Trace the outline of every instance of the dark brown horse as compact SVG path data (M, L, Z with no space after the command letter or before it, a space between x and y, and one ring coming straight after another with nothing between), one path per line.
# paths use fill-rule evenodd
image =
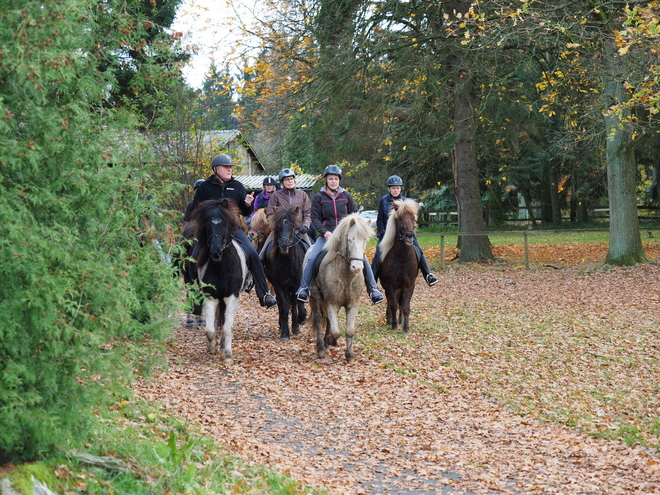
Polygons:
M302 275L303 261L307 246L301 240L296 227L299 207L293 208L277 208L271 218L271 228L273 235L272 247L266 257L265 273L275 292L278 304L280 341L288 341L290 337L289 318L289 312L291 315L291 332L297 335L300 331L299 326L305 321L307 314L304 304L297 300L295 293L299 286Z
M418 262L413 243L415 234L418 206L415 201L407 199L403 201L394 201L393 206L380 247L380 260L381 264L379 274L380 282L385 290L387 301L387 307L386 314L387 322L393 330L397 329L397 325L401 324L403 332L409 332L410 305L418 272Z

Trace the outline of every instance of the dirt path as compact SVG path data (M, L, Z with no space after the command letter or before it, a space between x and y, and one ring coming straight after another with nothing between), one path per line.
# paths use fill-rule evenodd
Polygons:
M458 376L444 375L442 388L420 382L375 361L364 352L365 343L356 343L356 363L345 365L342 342L322 362L317 359L309 324L289 342L279 342L276 332L276 313L258 308L255 295L244 295L235 326L233 366L224 366L219 357L207 355L203 329L176 328L170 352L171 371L138 392L145 397L164 401L173 411L195 423L229 447L231 451L252 461L273 466L301 481L346 494L505 493L620 494L660 494L659 459L643 449L591 438L555 424L544 424L507 412L503 407L474 392ZM430 289L419 285L420 298ZM254 321L257 316L267 323Z

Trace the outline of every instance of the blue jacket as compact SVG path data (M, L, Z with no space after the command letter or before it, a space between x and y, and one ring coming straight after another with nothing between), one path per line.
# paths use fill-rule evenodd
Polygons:
M382 196L379 202L377 218L377 236L380 241L385 233L387 223L392 206L393 201L398 200L403 201L408 198L402 195L397 196L399 197L394 197L389 193L383 196Z

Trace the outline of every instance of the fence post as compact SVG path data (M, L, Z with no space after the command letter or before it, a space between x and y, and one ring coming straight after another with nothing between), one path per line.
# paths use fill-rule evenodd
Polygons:
M441 257L441 266L443 269L445 265L444 256L444 236L445 235L441 234Z
M524 247L525 265L526 269L529 269L529 257L528 236L528 232L524 230Z

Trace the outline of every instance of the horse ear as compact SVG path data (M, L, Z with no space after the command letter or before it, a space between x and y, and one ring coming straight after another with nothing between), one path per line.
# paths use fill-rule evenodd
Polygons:
M223 208L227 209L230 208L230 204L228 200L226 199L224 199L221 204Z
M400 206L402 206L403 203L398 201L394 201L392 204L394 210L398 210Z
M351 218L350 225L348 226L352 227L354 226L356 222L355 218Z
M298 214L299 210L300 212L300 207L298 206L297 205L294 209L294 213L297 214Z

